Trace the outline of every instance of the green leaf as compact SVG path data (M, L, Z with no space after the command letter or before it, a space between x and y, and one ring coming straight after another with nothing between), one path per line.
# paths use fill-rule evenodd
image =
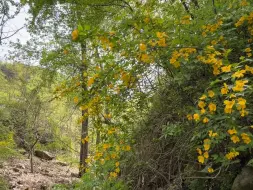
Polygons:
M89 25L85 25L84 28L86 30L90 30L91 28L91 26Z

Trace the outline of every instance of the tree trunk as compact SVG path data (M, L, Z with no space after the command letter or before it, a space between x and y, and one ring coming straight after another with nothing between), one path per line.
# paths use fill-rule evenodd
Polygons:
M88 157L88 142L86 141L82 141L88 134L88 117L85 117L85 118L82 122L81 136L80 149L80 159L79 176L81 177L85 172L86 166L87 168L87 164L85 161ZM87 63L85 62L86 46L84 43L81 43L82 62L82 65L80 70L82 77L84 72L87 72ZM87 77L83 77L82 90L84 92L88 91L87 90L87 86L86 85L87 81ZM88 113L88 109L82 111L82 116L87 114Z

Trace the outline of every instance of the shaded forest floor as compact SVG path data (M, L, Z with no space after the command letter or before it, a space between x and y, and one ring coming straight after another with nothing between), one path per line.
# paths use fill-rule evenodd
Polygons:
M49 161L43 160L34 156L34 173L30 173L30 160L26 158L20 159L14 158L4 162L0 164L0 176L2 177L9 183L10 189L19 190L34 190L32 189L41 190L46 190L51 189L53 185L58 184L69 184L73 182L78 180L77 176L78 174L78 169L70 166L66 164L55 160Z

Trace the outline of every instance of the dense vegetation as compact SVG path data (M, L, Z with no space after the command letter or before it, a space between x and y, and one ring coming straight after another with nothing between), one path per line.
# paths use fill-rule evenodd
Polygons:
M4 157L13 156L17 147L21 147L32 153L34 141L39 137L36 148L48 150L66 158L65 161L77 161L77 154L74 150L78 149L80 156L79 165L81 181L70 187L56 186L55 189L169 189L173 190L182 189L202 190L209 189L231 189L234 179L243 167L252 165L253 123L252 118L253 110L252 89L253 60L252 56L253 40L253 0L218 0L164 1L150 0L144 1L106 0L46 1L23 0L21 5L29 5L31 17L28 21L28 28L33 38L26 44L12 44L15 49L9 58L20 63L10 64L1 64L0 110L1 120L0 152ZM38 66L31 66L35 61Z

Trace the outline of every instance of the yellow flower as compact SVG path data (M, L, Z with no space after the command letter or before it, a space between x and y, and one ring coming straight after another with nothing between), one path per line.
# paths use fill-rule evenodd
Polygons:
M167 45L166 46L166 42L165 38L161 38L161 39L158 40L160 41L157 41L158 46L162 47L166 47Z
M209 120L206 116L203 120L203 123L208 123L209 121Z
M240 4L242 6L248 6L249 4L246 0L242 0Z
M118 174L115 172L110 172L110 177L116 178Z
M93 78L89 78L89 80L87 82L87 86L90 87L94 82L94 78L92 77Z
M215 93L211 90L208 91L208 96L211 98L215 96Z
M78 97L74 97L74 103L77 104L79 102Z
M204 145L204 150L207 151L210 149L210 139L206 139L204 140L204 144L203 147Z
M103 149L105 150L109 148L111 146L108 144L103 144Z
M199 113L198 115L197 113L193 115L194 120L197 121L200 119Z
M231 138L231 139L233 142L234 143L240 142L240 140L238 136L237 135L233 135Z
M205 100L207 97L204 93L199 99L201 100Z
M188 120L192 120L193 118L191 114L189 114L186 116Z
M243 143L249 144L251 141L250 136L249 138L248 134L244 133L241 134L242 140L245 142Z
M201 114L203 114L207 111L205 109L201 109L200 113L201 111Z
M211 113L212 112L216 111L216 105L214 103L210 103L208 106L208 107Z
M230 100L225 100L224 102L225 106L224 111L226 113L232 113L232 109L234 104L235 104L235 100L229 101Z
M117 167L115 170L116 173L119 173L120 171L119 167L118 169Z
M210 153L206 152L203 154L204 158L208 159L209 158L209 154Z
M125 148L126 151L130 151L131 149L131 148L128 144Z
M238 98L237 101L238 101L237 105L238 103L237 108L239 110L247 108L246 107L246 99L242 98Z
M192 18L188 15L184 16L181 20L181 24L190 24L191 20L189 19Z
M198 148L196 149L199 155L202 155L202 152L200 148Z
M252 51L251 48L246 48L244 51L248 53Z
M199 101L198 106L203 109L204 109L204 108L206 105L204 101Z
M218 133L213 133L213 131L211 129L209 132L209 137L214 137L218 136Z
M114 159L118 156L117 155L116 153L112 153L111 156L112 159Z
M214 169L210 167L209 166L208 171L209 173L213 173L214 171Z
M235 86L233 87L233 91L239 91L240 92L244 90L244 86L247 82L248 84L248 80L236 80L235 82Z
M141 43L139 46L140 50L142 51L146 51L147 48L145 44Z
M246 72L246 70L241 70L236 72L231 76L234 78L239 78L243 77Z
M226 83L222 84L225 86L221 89L221 94L223 95L228 93L229 91L228 87Z
M201 162L203 164L205 159L204 156L198 156L198 160L200 164Z
M77 29L75 29L72 33L72 40L76 40L78 37L79 33Z
M144 63L149 63L150 61L150 56L147 54L142 54L141 57L141 61L146 62Z
M246 115L248 115L248 112L243 109L240 111L241 116L244 117Z
M116 162L115 165L117 167L121 164L118 162Z
M156 35L159 39L165 37L166 36L165 32L157 32Z
M84 144L84 143L89 141L89 137L87 135L85 138L81 140L83 144Z
M229 129L227 132L231 135L236 134L238 132L234 129Z
M225 66L221 67L222 72L230 72L231 70L231 65L227 66Z
M240 154L238 153L240 152L236 152L234 149L232 152L230 152L225 155L227 159L231 160Z

